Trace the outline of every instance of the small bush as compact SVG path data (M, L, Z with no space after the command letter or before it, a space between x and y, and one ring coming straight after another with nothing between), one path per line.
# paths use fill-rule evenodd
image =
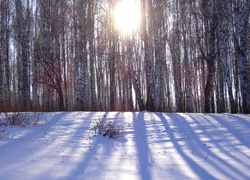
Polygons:
M16 113L5 113L5 117L7 122L6 123L7 125L20 126L24 126L24 124L27 124L27 119L24 115L19 112L14 112Z
M5 132L5 130L3 128L2 130L0 126L0 138L4 136Z
M121 128L115 126L115 124L111 121L105 122L104 119L99 119L98 122L95 123L94 127L95 135L97 135L98 134L103 136L106 137L106 136L110 138L111 139L117 139L122 136L122 133Z
M9 113L5 112L4 115L5 115L4 119L2 123L2 125L8 126L9 125L16 126L20 126L24 127L30 125L36 124L38 121L37 115L34 113L25 113L17 112Z

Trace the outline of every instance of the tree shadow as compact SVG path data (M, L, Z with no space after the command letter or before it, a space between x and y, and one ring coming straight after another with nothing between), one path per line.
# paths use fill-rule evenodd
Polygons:
M247 179L247 175L239 167L240 164L243 167L250 166L244 163L244 159L248 157L243 157L236 157L244 155L244 153L240 151L242 150L237 148L239 144L231 141L233 139L235 139L233 132L225 128L222 128L220 121L213 118L211 118L211 114L209 115L200 115L200 119L198 121L198 113L195 117L191 114L183 114L181 115L188 124L192 123L196 128L201 130L201 133L195 133L200 142L204 144L204 151L207 152L208 160L208 164L217 170L227 178L234 178ZM237 162L237 166L235 166L235 162ZM203 139L201 142L201 137ZM237 152L236 156L234 154ZM190 128L193 129L195 128Z
M202 119L198 120L196 119L198 116L193 117L192 114L170 114L172 113L164 115L167 117L161 118L164 125L168 131L169 134L176 149L181 156L197 176L202 179L206 178L210 179L214 179L220 176L228 178L240 178L247 179L247 175L238 168L233 166L229 161L230 160L237 161L234 156L229 153L231 152L225 152L223 146L218 145L221 142L213 138L219 136L219 134L215 132L219 127L213 124L209 124L206 119L202 117L204 120L204 124L200 124L199 122L202 122ZM219 156L221 154L230 158L227 160ZM179 142L180 139L186 143L184 145ZM193 157L189 154L193 153L196 157ZM172 123L170 128L169 122ZM218 172L218 174L212 173L213 172ZM207 127L212 131L208 131Z
M44 151L44 146L43 146L38 143L39 145L36 144L40 138L44 137L47 132L59 121L64 117L65 117L66 113L62 112L58 113L48 113L41 115L41 118L51 119L50 120L44 124L40 126L30 128L26 127L22 129L25 131L30 129L31 131L18 139L8 140L8 143L0 145L0 153L2 157L6 155L4 160L0 158L0 161L4 162L7 160L9 161L8 166L4 166L3 168L0 168L0 173L1 175L1 170L3 171L6 169L7 172L11 172L8 174L11 175L13 171L14 172L18 171L22 171L28 173L21 167L26 167L27 163L31 163L32 159L34 158L34 154L38 154ZM31 146L33 145L36 143L35 147ZM17 133L17 131L14 132Z
M231 121L225 122L228 121L221 117L223 115L217 116L213 114L210 114L206 115L200 115L200 117L196 116L189 115L197 126L197 127L205 127L205 129L203 128L204 134L206 134L208 140L205 142L211 144L211 148L217 148L219 152L223 153L223 156L225 156L235 161L244 166L248 166L245 160L247 158L249 158L247 153L246 155L246 150L250 141L248 137L242 137L238 134L246 134L246 133L250 134L249 130L250 128L250 127L245 125L246 124L241 124L237 118L233 117L233 122ZM197 119L201 117L203 121ZM233 116L235 115L230 115L230 119ZM244 151L245 148L245 153Z
M133 115L135 140L137 152L139 163L139 172L142 180L148 180L152 179L151 175L150 166L150 159L151 153L148 144L146 133L146 126L144 118L145 112L140 112L138 113L134 112Z
M44 135L44 133L52 127L67 114L65 112L61 112L59 113L49 113L45 115L40 115L43 117L41 118L49 119L51 120L45 123L45 124L34 127L34 131L33 129L30 133L28 133L24 136L23 136L18 140L16 140L14 139L9 141L8 144L3 144L5 145L1 146L1 150L2 150L8 146L11 145L12 147L14 146L17 151L19 145L23 145L24 142L19 140L21 139L28 141L34 139L34 137L39 137ZM37 130L39 127L39 133ZM49 117L50 116L52 117Z
M203 168L195 161L188 155L186 153L181 146L179 141L183 141L182 137L184 139L186 135L190 136L186 133L190 132L190 130L188 126L186 126L182 125L183 118L176 114L167 113L169 114L166 114L167 118L165 116L161 116L158 114L157 113L158 116L161 120L163 124L171 139L175 149L176 149L178 153L188 165L188 166L199 178L204 179L216 179L216 177L210 172ZM191 151L199 153L200 156L204 156L204 154L198 150L196 149L197 145L194 146L191 142L190 148L192 149ZM171 126L170 128L169 119L173 119L172 120L175 125L175 127L177 127L180 129L173 129ZM201 144L202 144L199 139L199 138L194 135L196 134L193 134L195 139L195 142ZM177 136L178 133L178 138Z
M219 116L215 114L210 114L208 115L217 121L232 134L236 136L234 137L241 142L241 143L249 148L250 148L250 131L249 133L250 125L250 118L248 115L244 115L245 117L249 117L249 121L248 121L240 116L244 116L242 115L234 114L230 114L230 116L227 114L223 114L223 118L221 118L221 115ZM231 119L233 116L233 122L232 119Z
M96 154L97 154L100 147L99 145L102 144L102 137L101 137L98 135L94 135L93 138L89 139L89 147L86 152L79 156L83 160L81 160L75 164L73 169L72 170L68 175L68 178L73 179L79 178L80 176L85 174L88 167L89 166L90 166L91 161L96 160ZM100 117L96 117L99 118L95 120L99 120L101 118L105 118L108 116L108 112L104 112ZM102 162L100 162L99 166L101 166ZM90 118L92 117L87 117L92 120L94 120ZM88 136L90 135L85 135ZM87 126L86 128L88 128Z
M107 176L108 172L112 171L116 171L116 169L110 169L115 166L111 163L111 162L114 155L114 150L115 152L118 145L122 146L122 142L111 139L107 138L109 137L104 137L100 135L95 135L97 136L93 136L92 141L88 150L80 156L81 160L74 165L74 169L69 173L68 178L73 179L79 179L81 176L84 180L84 177L92 177L95 179L99 179L104 177ZM117 117L121 118L122 115L118 113L116 114L107 112L103 114L102 118L106 121L114 120L114 122ZM118 167L115 168L119 168L119 165Z

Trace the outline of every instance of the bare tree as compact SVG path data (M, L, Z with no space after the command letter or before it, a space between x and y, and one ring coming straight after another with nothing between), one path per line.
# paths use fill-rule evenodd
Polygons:
M226 81L228 89L228 93L230 102L231 112L233 113L237 113L235 101L233 96L232 87L232 79L230 75L230 72L228 64L227 45L226 40L225 29L223 29L223 22L222 18L226 16L228 14L224 14L220 13L223 12L221 2L218 0L214 0L215 12L217 18L218 28L218 38L221 54L221 58L223 62L225 74Z
M244 0L197 0L193 1L179 0L166 1L152 0L140 0L142 13L141 26L138 31L125 39L116 28L113 11L117 2L113 0L89 0L85 1L81 0L42 0L22 0L8 1L0 0L0 107L3 111L3 103L11 111L17 104L21 107L15 110L44 110L48 111L63 110L137 110L193 112L238 112L249 113L250 105L249 50L249 23L250 1Z
M250 67L247 58L247 37L248 27L250 12L250 1L244 0L240 1L236 0L233 0L231 4L232 10L230 14L234 14L232 22L234 27L233 30L235 30L233 34L234 45L235 47L236 59L238 66L238 70L240 81L240 88L241 92L242 100L241 108L243 113L250 113Z
M9 50L10 42L10 34L11 30L10 25L10 3L9 1L1 0L0 3L0 16L1 20L0 25L0 75L0 107L0 111L6 109L6 107L11 107L10 100L10 74L10 62L9 64L10 58L10 54Z
M29 7L26 7L26 13L21 0L15 0L15 31L14 29L15 35L15 40L17 52L17 63L19 68L18 69L18 100L21 105L22 106L18 106L23 110L29 109L30 105L30 91L29 70L29 39L28 41L29 35L29 21L30 16L29 15L30 11Z

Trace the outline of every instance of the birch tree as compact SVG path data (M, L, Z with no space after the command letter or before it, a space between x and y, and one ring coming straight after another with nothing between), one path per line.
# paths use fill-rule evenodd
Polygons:
M232 79L230 75L230 72L228 64L228 56L227 51L226 36L223 27L223 22L222 18L226 16L228 14L222 14L223 10L222 9L222 5L220 1L218 0L214 0L215 11L217 19L218 25L218 37L221 54L221 59L223 62L225 75L227 86L230 103L231 111L231 113L237 113L235 101L233 96L232 87Z
M214 99L213 93L214 89L215 66L216 50L216 28L217 28L216 24L216 19L214 9L213 7L208 4L210 3L211 5L211 1L201 1L199 5L199 6L199 11L194 9L198 8L198 7L193 7L193 10L195 18L197 41L198 46L202 57L206 62L207 68L207 75L204 93L205 100L204 101L205 105L204 109L207 113L211 112L215 112ZM201 32L198 31L201 30Z
M9 50L10 42L10 35L11 31L10 22L10 12L11 8L10 1L1 0L0 3L0 54L0 111L2 110L6 110L6 107L10 107L11 106L10 101L11 96L10 87L10 75L11 77L10 68L10 54Z
M144 58L145 64L146 77L147 87L147 92L146 109L150 111L154 111L154 101L153 97L154 93L154 62L153 64L154 59L154 55L153 50L154 52L153 45L153 24L154 18L153 20L154 15L153 8L153 4L152 0L143 0L141 1L142 11L142 30L145 54L145 60Z
M250 106L249 51L249 25L250 1L244 0L197 0L193 1L179 0L164 1L156 0L140 0L141 6L141 21L138 33L131 34L125 39L116 28L114 20L114 9L117 1L113 0L92 1L74 0L13 0L0 0L0 110L7 110L40 110L45 111L68 110L136 110L192 112L229 112L233 113L238 112L249 113ZM20 108L13 109L18 104Z
M238 69L240 81L240 86L242 101L241 107L243 113L250 113L250 68L249 63L247 59L247 34L249 27L250 5L250 1L246 0L239 1L237 0L233 0L231 5L233 9L232 8L231 14L233 14L233 21L232 19L233 26L235 30L233 34L234 46L235 46L236 60L238 65Z
M86 19L87 7L87 2L79 0L76 0L75 3L75 9L76 7L74 24L75 42L75 55L76 61L75 59L76 80L76 106L78 110L85 110L87 107L87 44L86 27L86 23L87 23Z
M27 6L27 13L25 14L24 8L21 0L15 0L15 36L17 53L18 65L18 99L22 110L29 109L30 103L30 92L29 71L29 45L27 40L29 33L28 35L29 24L27 23L29 20L29 15L28 17L29 10ZM27 19L26 24L25 21L25 15Z

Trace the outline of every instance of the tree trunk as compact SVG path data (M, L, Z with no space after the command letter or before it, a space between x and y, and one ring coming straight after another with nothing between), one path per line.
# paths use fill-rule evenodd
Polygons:
M238 69L240 80L240 87L242 99L242 105L241 105L243 114L244 113L250 113L250 65L247 61L247 34L249 18L250 10L250 2L247 0L243 1L243 0L236 3L234 0L234 9L233 13L235 14L235 23L234 21L235 31L234 43L235 47L236 59L238 65Z
M94 41L95 35L94 36L95 30L95 19L94 10L95 2L92 0L88 0L88 32L89 50L90 68L90 79L91 99L91 110L94 111L98 110L97 104L96 91L96 84L95 75L96 77L95 68L96 60L95 45Z
M153 99L154 93L154 65L153 61L154 59L153 54L154 49L153 48L153 18L154 14L153 13L153 9L152 0L148 0L148 8L146 5L146 0L142 0L142 10L143 37L145 53L146 75L147 89L147 94L146 109L150 111L155 111L154 104L154 97ZM147 22L148 24L148 29L147 31L146 24ZM148 9L148 12L146 12L146 9ZM149 16L148 17L148 18L145 17Z
M131 42L128 42L127 45L127 51L128 55L127 53L128 61L128 66L130 74L131 81L135 92L136 100L137 101L139 106L139 110L141 111L145 110L145 106L142 99L140 88L140 80L137 79L136 76L135 72L133 68L133 64L132 47ZM128 41L130 41L129 39Z
M236 107L235 101L233 97L232 87L232 83L231 79L230 72L228 65L227 48L226 43L226 39L222 23L222 18L220 13L220 9L219 8L221 7L219 1L220 0L215 0L215 9L218 25L218 37L220 48L222 61L223 61L224 68L226 81L228 90L229 99L230 103L231 113L235 113L237 112Z
M27 49L27 44L25 30L24 17L23 19L24 14L21 0L15 0L16 16L17 25L16 29L17 33L16 35L17 37L16 41L18 48L17 50L18 52L19 65L18 72L18 82L19 102L20 104L19 109L22 110L26 110L29 108L30 96L29 78L28 75L29 74L28 69L28 62Z

